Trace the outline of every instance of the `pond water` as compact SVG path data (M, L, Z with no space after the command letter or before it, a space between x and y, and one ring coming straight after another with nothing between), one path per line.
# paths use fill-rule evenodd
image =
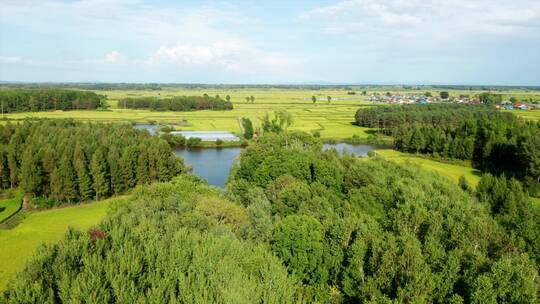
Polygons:
M183 136L188 139L192 137L199 138L203 141L216 141L219 139L223 141L239 141L240 139L229 131L174 131L170 134L179 134Z
M353 145L345 143L339 143L337 144L324 144L322 149L326 150L331 148L335 148L341 155L346 149L349 153L353 153L357 156L359 156L363 157L367 156L369 151L386 148L388 148L383 146L369 145Z
M207 180L209 184L219 187L224 187L228 177L230 169L238 155L241 153L242 148L204 148L202 149L181 149L175 150L175 154L183 158L185 164L192 167L193 173Z
M175 154L183 158L185 164L192 167L192 173L197 175L207 180L210 185L220 187L224 187L229 175L230 169L241 152L243 148L239 147L231 147L229 148L204 148L178 149L174 150ZM332 148L336 148L341 155L346 149L349 153L353 153L357 156L367 156L368 152L377 149L388 148L383 146L367 145L354 145L343 143L337 144L324 144L322 149L326 150ZM181 133L188 133L193 136L234 136L232 133L224 131L184 131ZM159 126L147 124L136 124L134 128L148 130L152 135L156 135ZM187 137L189 134L182 134Z
M224 187L229 175L230 170L236 159L239 155L243 148L213 148L191 149L179 149L175 150L175 154L183 158L185 164L192 167L192 173L197 175L207 180L209 184L219 187ZM341 153L346 149L350 152L358 156L366 156L369 151L381 148L380 146L364 145L355 146L348 144L324 144L324 150L334 147Z
M148 132L152 135L157 135L159 126L158 125L144 124L138 124L134 125L135 130L136 129L143 130L148 130Z

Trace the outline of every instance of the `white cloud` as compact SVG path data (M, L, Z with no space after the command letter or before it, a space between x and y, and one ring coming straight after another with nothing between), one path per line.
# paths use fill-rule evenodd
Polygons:
M161 46L149 60L150 64L158 64L163 63L181 65L192 65L215 64L225 65L236 56L240 55L242 51L245 51L245 47L239 42L228 42L218 41L208 45L180 44L171 47L165 46Z
M533 0L504 1L500 0L434 0L430 1L416 0L346 0L333 5L318 7L300 14L299 19L306 21L315 21L323 24L323 31L334 33L390 32L396 36L406 35L405 39L414 36L429 38L436 36L444 36L454 38L458 36L470 36L486 34L505 35L509 34L518 35L533 35L540 36L540 2Z
M120 63L125 61L125 58L117 51L111 51L110 53L106 54L105 58L105 62L110 63Z
M191 68L204 67L215 67L244 74L267 72L273 72L282 73L290 71L303 62L303 61L279 52L267 51L243 41L217 41L213 43L205 44L179 44L172 46L161 46L145 63L151 66L164 66L173 65L179 67L187 67Z
M148 43L169 43L170 41L187 40L206 42L218 39L236 38L236 34L223 29L224 25L231 26L236 26L240 29L245 28L246 24L258 24L258 20L247 18L239 14L236 9L229 7L211 6L184 7L180 4L172 7L164 7L154 3L135 0L79 0L66 2L54 0L30 1L21 0L15 1L4 0L0 13L0 25L5 24L27 29L40 33L72 33L98 39L104 39L139 42L142 38Z
M0 57L0 64L15 64L22 63L25 61L20 57Z
M338 3L334 5L317 8L300 15L300 19L309 20L313 19L322 20L327 18L334 19L340 19L344 17L359 17L373 20L388 25L415 24L419 23L421 21L420 17L408 14L402 11L403 5L397 1L392 5L389 3L384 5L384 1L366 0L346 0Z

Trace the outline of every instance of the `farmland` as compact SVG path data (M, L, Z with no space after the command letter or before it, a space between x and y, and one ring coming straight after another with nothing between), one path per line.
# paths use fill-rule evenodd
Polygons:
M99 223L113 204L122 200L122 198L117 198L98 202L70 207L54 209L26 214L24 219L20 224L13 228L8 230L0 229L0 243L3 247L0 251L0 261L2 261L0 269L0 291L3 290L8 282L17 272L22 270L25 263L35 252L41 243L51 244L61 239L69 227L80 230L84 230Z
M354 115L358 108L364 106L373 106L372 102L366 100L366 96L361 95L361 89L354 90L356 95L348 95L349 90L338 88L331 88L316 90L289 88L174 88L167 87L159 91L147 90L94 90L99 94L106 95L110 108L106 110L60 111L6 114L5 117L11 119L38 118L71 118L85 121L108 122L155 123L176 125L176 129L189 130L224 130L240 133L239 119L246 116L253 121L255 128L260 126L262 117L267 113L283 109L289 111L294 117L295 121L290 129L311 132L318 131L322 138L344 139L355 135L361 138L367 138L370 129L353 125ZM204 94L211 96L219 95L223 98L229 94L234 105L234 109L230 111L212 111L208 110L188 112L158 112L147 110L138 110L124 109L119 99L130 97L148 97L169 98L175 96L200 96ZM441 92L439 90L403 89L379 87L369 89L367 94L375 93L382 94L388 91L397 94L422 94L427 91L436 96ZM501 93L505 99L509 97L539 99L540 95L537 91L509 90ZM518 116L533 120L539 120L540 111L513 111ZM473 96L480 92L464 90L450 90L450 96L469 95ZM253 103L245 100L251 96L255 98ZM313 103L312 96L316 97L317 101ZM329 103L327 97L332 97Z
M95 91L101 94L107 94L110 111L62 111L8 114L4 116L13 119L22 119L27 117L54 118L72 118L85 121L116 122L123 122L175 124L182 125L181 130L226 130L234 132L240 132L239 118L248 117L254 121L255 127L260 126L260 119L266 114L277 110L284 109L294 115L295 121L291 129L310 132L318 130L323 138L346 138L355 135L365 138L369 129L358 127L351 124L354 120L354 114L358 107L371 104L358 95L347 95L347 91L343 90L312 91L304 90L282 90L274 89L262 90L248 89L226 90L189 90L168 89L161 91ZM190 112L155 112L147 110L137 110L123 109L118 100L124 97L151 96L164 98L173 96L188 95L201 95L206 93L211 96L218 95L223 97L228 94L234 104L234 111L211 111L207 110ZM252 104L244 99L248 96L254 96L255 100ZM318 100L314 105L310 96L317 96ZM326 96L331 96L332 100L329 104Z

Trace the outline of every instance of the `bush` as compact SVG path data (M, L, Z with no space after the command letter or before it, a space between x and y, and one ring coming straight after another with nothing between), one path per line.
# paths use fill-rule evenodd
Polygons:
M201 138L193 137L191 137L187 139L186 144L187 147L194 147L200 145L202 141Z
M217 139L215 143L217 146L221 146L223 144L223 140L219 139Z
M58 201L55 200L50 198L42 197L35 197L31 199L30 200L30 205L36 206L39 208L51 208L57 205L58 205Z

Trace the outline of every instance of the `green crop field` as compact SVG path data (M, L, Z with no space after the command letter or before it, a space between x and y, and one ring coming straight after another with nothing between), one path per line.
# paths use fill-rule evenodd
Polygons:
M82 230L87 229L92 226L97 224L104 218L107 211L112 204L124 199L122 198L116 198L103 201L82 205L36 212L28 214L21 224L9 230L0 229L0 291L4 289L9 280L19 271L24 267L25 263L33 254L40 244L54 242L61 239L69 227Z
M240 132L239 118L250 117L256 127L260 126L260 120L266 113L270 114L274 111L284 109L293 114L295 120L290 130L319 131L323 138L347 138L355 135L365 138L369 129L353 125L355 113L359 107L372 104L364 100L365 96L355 95L348 95L346 90L323 90L319 91L283 89L243 89L217 90L213 89L203 90L195 89L189 90L165 89L161 91L96 91L98 94L107 94L110 111L64 111L8 114L5 118L22 119L27 117L60 118L70 118L87 121L147 123L151 122L181 125L181 130L226 130L234 132ZM227 111L158 112L146 110L137 110L123 109L118 100L124 97L153 96L158 97L167 97L185 95L200 95L205 94L223 96L230 95L235 110ZM245 97L254 95L255 103L246 102ZM319 99L314 105L310 97L315 96ZM326 96L332 96L332 101L328 104Z
M470 167L444 163L419 157L414 155L393 150L377 150L376 155L398 163L408 163L418 165L423 168L437 172L444 176L446 176L457 182L461 176L464 176L470 185L475 186L477 185L481 177L480 171Z
M321 90L270 88L213 88L195 89L164 88L160 91L142 90L120 90L102 91L98 90L94 92L107 96L110 107L110 111L64 111L6 114L5 118L16 119L22 119L26 117L61 118L70 118L87 121L149 123L172 124L183 130L225 130L237 133L240 132L239 118L248 117L254 122L255 128L259 127L263 116L274 111L284 109L293 114L295 121L290 129L310 132L319 131L322 138L331 138L342 139L356 135L362 138L367 138L369 129L353 125L355 112L361 107L374 104L361 95L361 90L355 90L356 95L348 95L349 90L341 89L325 89ZM230 111L158 112L146 110L137 110L123 109L120 99L127 97L139 97L143 96L165 98L184 95L199 96L206 94L212 96L219 95L223 98L229 94L234 105L234 109ZM368 94L375 92L381 94L388 92L395 94L422 94L429 91L435 96L439 95L440 90L421 90L401 89L380 87L368 89ZM540 93L536 91L510 90L502 92L504 97L513 96L519 98L525 98L540 99ZM540 111L512 111L517 115L537 121L540 117ZM473 96L481 91L450 90L450 96L468 95ZM255 96L255 103L250 103L245 100L249 96ZM311 101L311 96L316 96L318 100L315 104ZM327 103L327 96L331 96L331 102Z

